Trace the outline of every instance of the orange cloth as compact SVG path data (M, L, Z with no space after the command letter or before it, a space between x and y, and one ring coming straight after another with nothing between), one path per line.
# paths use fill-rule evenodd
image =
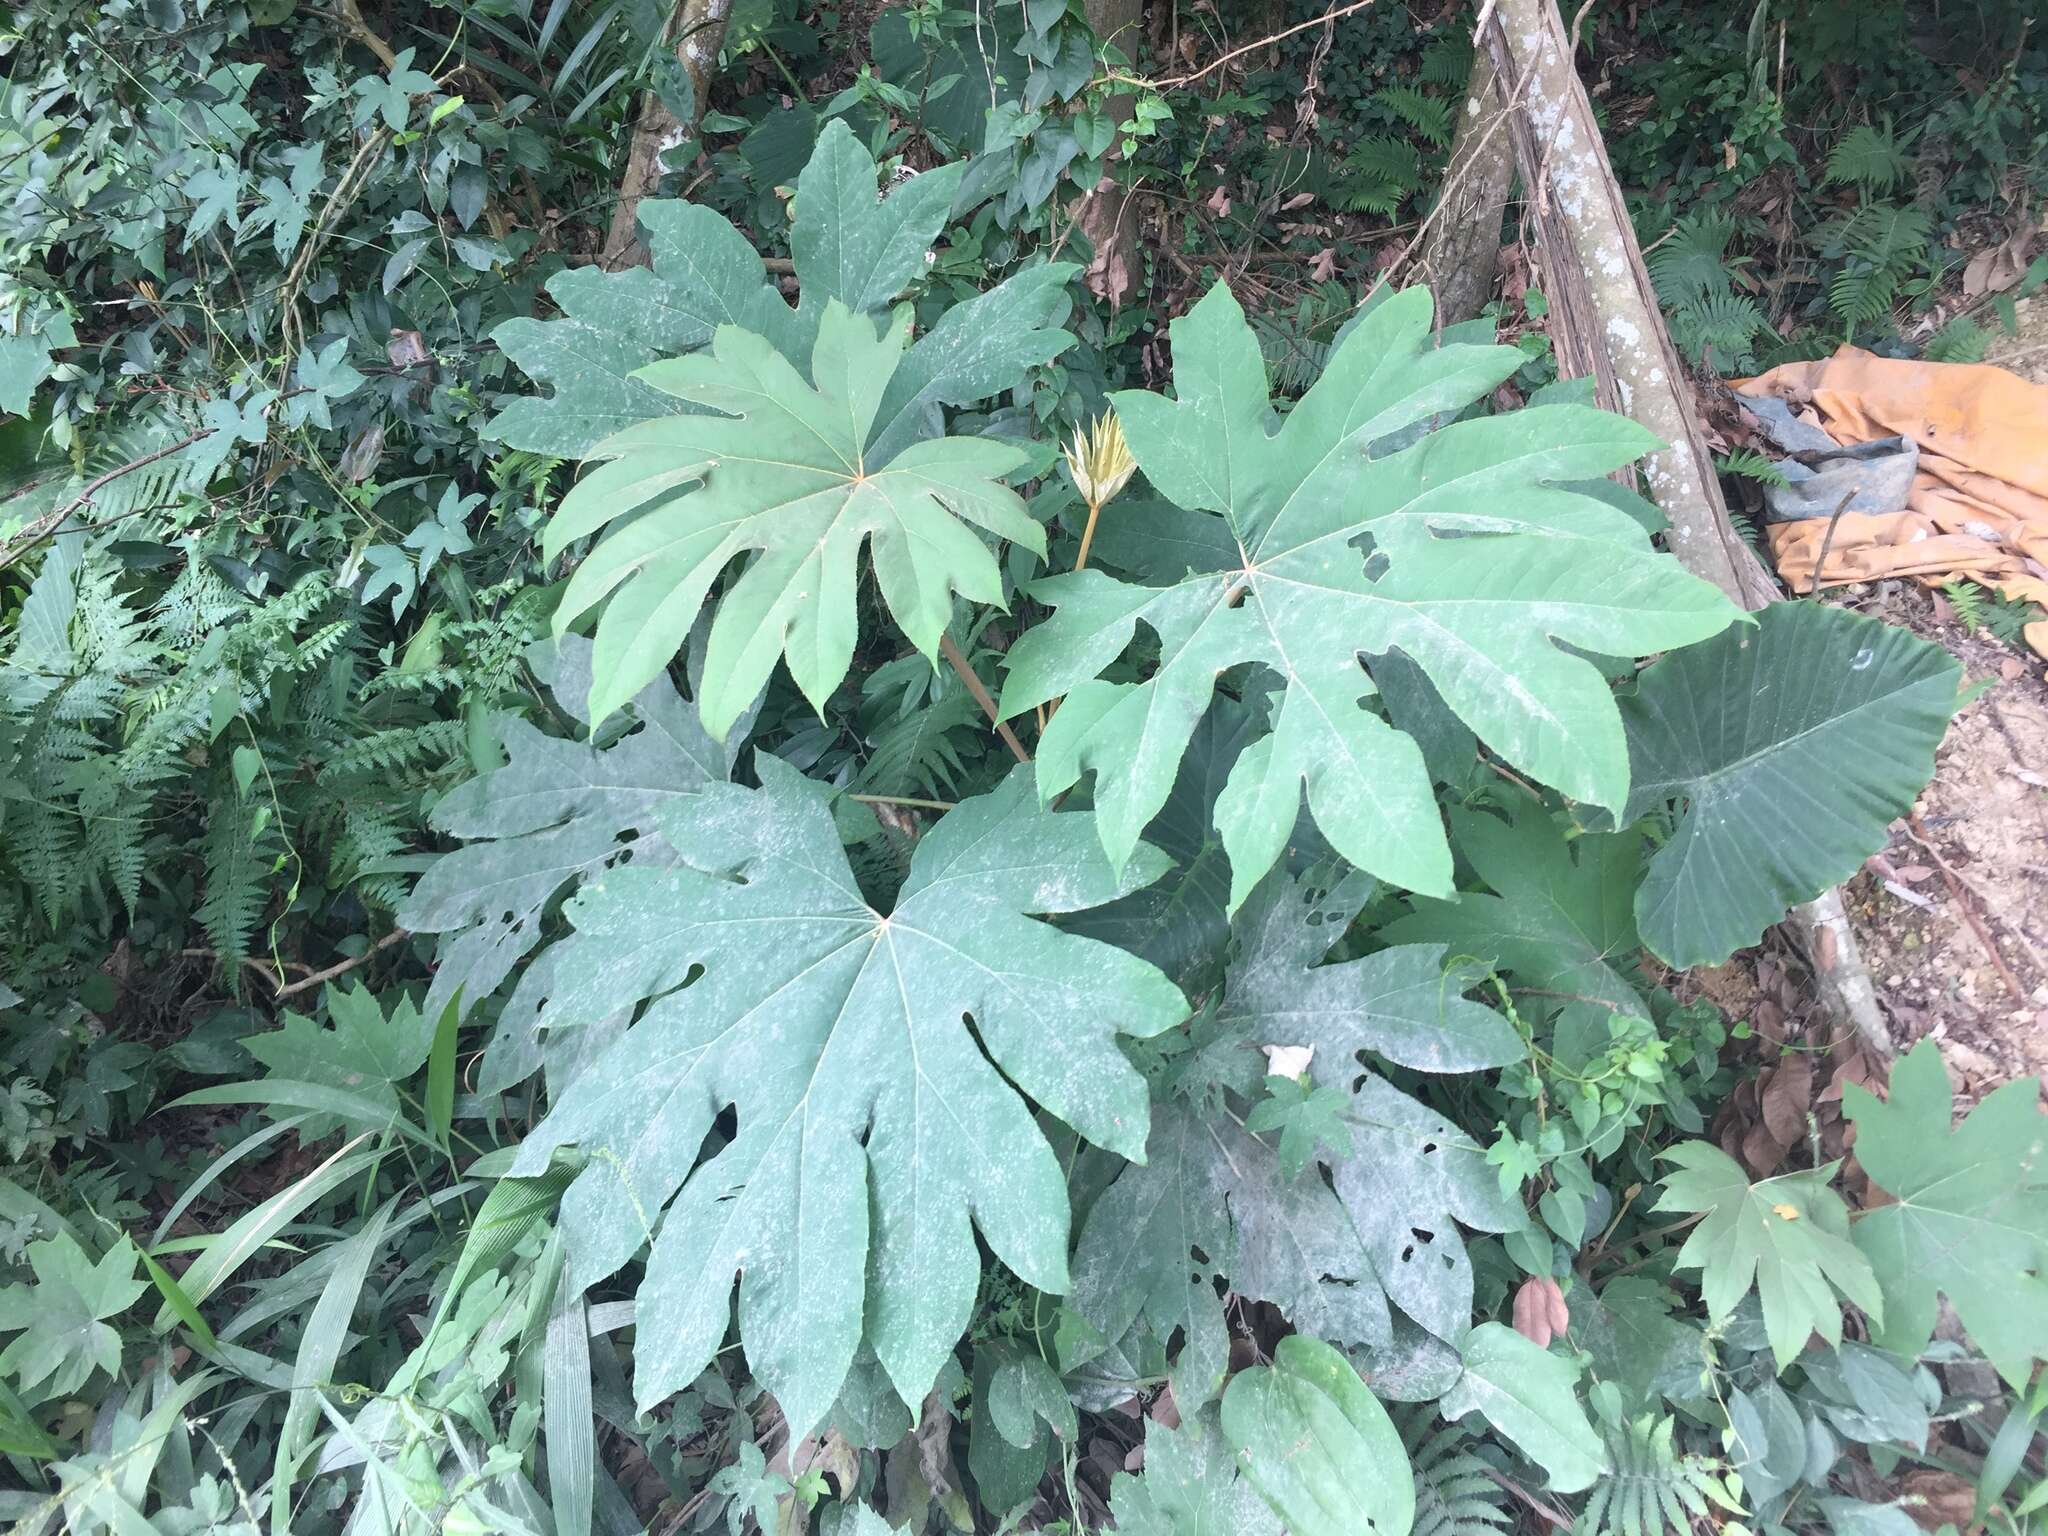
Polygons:
M1904 511L1886 514L1844 514L1827 540L1828 517L1773 524L1768 530L1780 573L1796 591L1811 587L1823 543L1828 545L1822 584L1910 575L1931 586L1964 577L2015 598L2048 605L2048 389L1998 367L1888 359L1847 346L1827 360L1783 365L1738 386L1743 395L1777 395L1844 445L1898 435L1919 445L1919 468ZM2027 625L2026 638L2035 651L2048 656L2048 620Z

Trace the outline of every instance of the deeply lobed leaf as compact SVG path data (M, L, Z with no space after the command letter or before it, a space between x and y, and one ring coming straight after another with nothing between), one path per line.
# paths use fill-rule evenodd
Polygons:
M719 577L742 555L753 558L719 601L709 634L698 704L707 730L720 741L765 684L779 655L819 710L850 667L858 631L856 597L859 556L866 545L884 601L913 645L933 657L958 595L1000 606L1004 589L995 556L977 529L1044 553L1044 531L1000 478L1024 462L1023 450L994 439L931 438L884 457L869 450L888 387L903 359L908 320L881 329L834 299L825 304L811 361L814 388L765 337L727 326L716 332L711 353L650 365L636 376L700 410L648 420L605 439L592 452L602 463L570 490L542 537L550 559L589 534L603 534L569 581L554 619L559 634L604 601L595 637L589 712L598 721L656 678L683 644Z
M693 1380L725 1337L733 1276L740 1276L740 1331L751 1365L799 1434L824 1417L865 1340L906 1402L920 1402L966 1326L981 1271L973 1230L1029 1285L1065 1290L1068 1211L1063 1174L1020 1091L1099 1146L1140 1157L1149 1120L1145 1084L1116 1048L1115 1035L1156 1035L1186 1014L1180 992L1148 963L1028 918L1112 901L1161 867L1147 852L1119 875L1100 854L1086 818L1037 810L1022 775L953 810L921 838L894 911L871 910L848 869L823 789L763 755L760 791L714 785L664 813L665 834L687 863L665 870L625 866L587 884L567 907L577 933L559 945L550 1008L558 1028L652 999L637 1024L576 1080L520 1152L515 1174L541 1171L555 1147L576 1143L591 1159L563 1201L577 1284L602 1279L654 1238L639 1296L636 1393L648 1405ZM728 1107L737 1117L730 1140L705 1140Z
M1281 680L1267 735L1240 754L1216 811L1232 870L1232 905L1242 902L1288 842L1304 796L1323 836L1354 865L1411 890L1448 895L1452 866L1421 751L1372 709L1371 658L1398 650L1419 666L1452 709L1504 760L1573 797L1619 810L1627 798L1628 766L1619 717L1600 670L1557 642L1601 654L1639 654L1705 638L1737 616L1726 598L1651 549L1639 524L1603 500L1557 483L1602 475L1655 445L1633 422L1576 406L1545 407L1428 430L1431 419L1480 397L1518 365L1513 349L1430 343L1430 298L1418 288L1383 301L1333 351L1322 377L1276 426L1256 340L1234 298L1220 285L1173 325L1176 399L1129 391L1114 399L1132 450L1154 487L1197 522L1221 521L1235 555L1163 586L1134 585L1093 570L1046 578L1030 591L1057 611L1013 646L1001 709L1009 716L1065 696L1039 747L1039 791L1051 797L1092 771L1103 847L1121 861L1169 795L1177 763L1225 670L1254 662ZM1144 623L1159 639L1159 667L1140 683L1098 680Z

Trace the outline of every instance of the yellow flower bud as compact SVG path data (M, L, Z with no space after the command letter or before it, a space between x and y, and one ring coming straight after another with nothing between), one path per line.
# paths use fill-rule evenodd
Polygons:
M1104 412L1086 431L1077 432L1065 452L1065 460L1077 488L1092 508L1099 508L1114 498L1127 484L1137 467L1124 438L1120 423L1113 412Z

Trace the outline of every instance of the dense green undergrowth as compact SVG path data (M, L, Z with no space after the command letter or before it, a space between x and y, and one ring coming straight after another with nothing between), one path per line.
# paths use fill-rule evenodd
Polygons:
M495 3L364 14L186 2L17 10L0 138L0 427L9 479L0 692L0 1142L0 1513L34 1531L997 1531L1493 1533L1533 1521L1599 1533L1719 1527L1905 1536L1909 1471L1961 1485L1975 1524L2022 1530L2048 1496L2032 1440L2048 1343L2048 1164L2031 1090L2007 1086L1958 1119L1933 1046L1790 1116L1765 1167L1724 1117L1745 1078L1829 1049L1820 1032L1767 1041L1685 982L1860 865L1926 781L1961 682L1955 662L1907 633L1810 603L1746 617L1656 547L1657 509L1613 479L1653 443L1485 319L1439 330L1421 289L1286 298L1271 284L1148 285L1118 309L1093 297L1064 203L1108 173L1196 201L1269 177L1276 209L1304 186L1334 217L1394 222L1426 200L1469 61L1454 17L1426 34L1363 11L1317 57L1324 137L1246 144L1229 127L1273 102L1313 35L1209 90L1111 93L1142 48L1103 49L1066 5L809 13L775 0L735 8L714 109L641 220L652 264L610 273L589 261L642 85L668 87L646 7ZM1800 11L1777 101L1914 100L1818 178L1758 127L1755 152L1854 220L1922 210L1913 267L1879 280L1848 233L1836 277L1791 287L1723 366L1798 328L1894 345L1980 175L2033 175L2038 43L2008 53L1998 107L1965 123L1914 63L1872 60L1845 94L1820 67L1821 7ZM1652 7L1614 67L1652 92L1726 63L1758 114L1757 36ZM1630 182L1689 229L1740 215L1675 134L1615 139ZM1965 171L1950 204L1910 204L1889 163L1945 138Z

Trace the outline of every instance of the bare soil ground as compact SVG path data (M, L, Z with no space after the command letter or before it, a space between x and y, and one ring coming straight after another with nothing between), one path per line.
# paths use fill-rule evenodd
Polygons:
M1846 904L1901 1049L1924 1037L1938 1040L1961 1090L1972 1097L2020 1076L2048 1077L2048 684L2041 659L1980 632L1972 635L1940 596L1905 582L1886 582L1843 595L1845 605L1907 627L1949 649L1962 661L1968 682L1987 684L1981 695L1959 712L1937 757L1937 774L1908 819L1894 823L1889 844L1845 890Z
M2017 332L2009 336L2001 334L1988 350L1984 361L2005 367L2034 382L2048 384L2048 296L2037 296L2015 302Z

